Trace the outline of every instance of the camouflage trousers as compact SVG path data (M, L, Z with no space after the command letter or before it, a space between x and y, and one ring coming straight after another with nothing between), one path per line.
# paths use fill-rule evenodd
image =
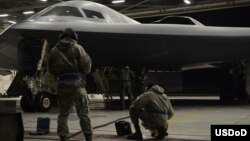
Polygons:
M131 83L130 81L123 81L121 85L121 90L120 95L121 105L122 107L120 108L125 109L125 97L127 94L129 101L129 105L131 104L133 100L132 95L133 97Z
M68 123L67 122L70 110L74 102L75 105L77 114L80 120L80 126L84 134L92 134L92 128L90 119L89 114L89 101L86 89L81 85L83 85L81 81L59 81L57 85L57 92L59 108L58 123L57 132L59 136L69 135Z
M158 127L163 127L167 129L168 129L168 122L167 118L163 119L164 118L160 118L158 114L154 114L150 112L148 112L145 110L138 110L132 107L130 107L129 112L131 120L133 124L139 124L139 118L142 122L142 125L147 129L151 129L149 130L160 128Z

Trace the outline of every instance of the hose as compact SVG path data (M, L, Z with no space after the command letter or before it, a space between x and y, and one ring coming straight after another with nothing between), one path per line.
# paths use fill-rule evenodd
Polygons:
M93 127L93 129L96 129L107 126L121 120L129 118L129 116L125 117L119 118L113 121L100 125ZM79 131L67 137L70 138L71 138L77 135L82 133L82 131Z
M94 126L93 129L96 129L104 127L117 122L118 121L126 119L130 117L131 116L127 116L125 117L119 118L115 120L109 122L101 125ZM46 138L32 137L23 137L26 139L38 139L45 140L43 139L50 140L59 140L57 139ZM78 132L72 134L67 137L67 139L69 139L73 137L82 133L82 131L78 131Z

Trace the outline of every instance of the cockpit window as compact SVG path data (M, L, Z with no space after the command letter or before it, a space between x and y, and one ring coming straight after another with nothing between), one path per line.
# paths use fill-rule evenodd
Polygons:
M47 12L41 15L42 16L51 16L49 15L58 16L70 16L79 17L83 17L79 10L75 7L65 6L59 6L55 7Z
M104 16L99 12L85 9L82 9L84 13L85 13L88 18L95 18L100 19L104 19Z

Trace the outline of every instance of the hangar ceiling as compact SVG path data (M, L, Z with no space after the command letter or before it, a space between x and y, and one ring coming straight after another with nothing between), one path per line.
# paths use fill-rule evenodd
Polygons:
M124 3L113 4L112 1L116 0L88 0L91 1L98 2L127 15L128 16L135 19L139 18L159 16L178 14L191 12L200 11L219 9L243 6L250 5L250 0L124 0ZM56 3L68 0L0 0L0 14L8 14L8 17L0 17L1 24L2 26L5 22L12 21L19 21L25 19L32 15L24 15L22 12L32 10L36 12L40 11L44 8ZM190 4L186 4L185 1L191 2Z

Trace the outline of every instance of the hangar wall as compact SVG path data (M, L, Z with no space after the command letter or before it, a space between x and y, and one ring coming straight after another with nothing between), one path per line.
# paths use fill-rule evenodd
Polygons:
M197 20L207 26L218 26L237 27L250 27L250 19L248 18L249 16L250 10L250 6L246 6L242 7L232 8L216 10L208 11L197 12L189 13L178 15L179 16L189 16ZM158 20L164 17L165 16L161 16L159 17L155 17L147 18L135 19L138 21L144 23L150 23L154 21Z

